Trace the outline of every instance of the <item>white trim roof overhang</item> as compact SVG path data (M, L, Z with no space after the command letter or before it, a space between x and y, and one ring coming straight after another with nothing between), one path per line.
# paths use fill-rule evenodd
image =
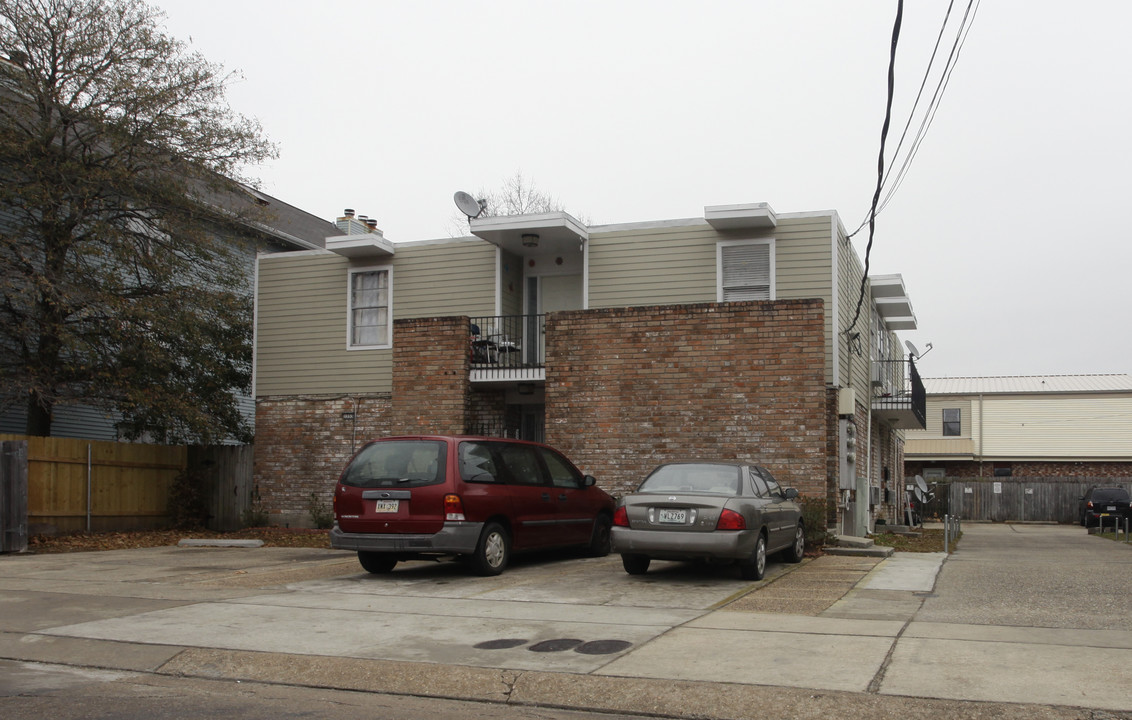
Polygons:
M878 313L890 330L917 330L917 321L910 300L907 295L901 274L870 276L871 295L875 303Z
M517 255L523 255L533 249L523 245L523 235L538 235L537 247L541 249L578 248L589 239L588 227L564 211L529 215L500 216L472 219L469 223L472 234L501 248Z
M393 244L380 235L371 233L326 237L326 249L345 257L352 259L367 259L392 257L395 253Z
M754 229L777 227L777 217L773 209L766 203L752 203L729 205L705 206L704 211L704 218L716 230Z

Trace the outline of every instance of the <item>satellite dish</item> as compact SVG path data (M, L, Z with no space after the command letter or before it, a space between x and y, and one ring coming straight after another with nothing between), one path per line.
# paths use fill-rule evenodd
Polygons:
M922 504L925 503L925 496L923 491L917 486L914 490L914 495L917 501L918 501Z
M485 201L477 201L471 194L461 191L457 191L454 195L454 201L459 210L468 216L469 220L477 218L483 211L485 205Z
M928 491L928 487L922 476L918 475L914 479L918 490L922 493L926 493Z
M919 359L920 353L917 347L910 341L905 341L905 344L908 349L910 353L915 359Z

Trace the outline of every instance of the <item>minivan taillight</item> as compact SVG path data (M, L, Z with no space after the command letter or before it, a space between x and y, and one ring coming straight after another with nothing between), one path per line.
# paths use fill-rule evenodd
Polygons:
M746 527L744 518L739 512L726 508L722 510L717 523L716 530L742 530Z
M630 527L626 508L623 506L616 508L613 517L613 525L620 527Z
M446 521L466 521L463 509L461 498L455 494L448 494L444 496L444 509Z

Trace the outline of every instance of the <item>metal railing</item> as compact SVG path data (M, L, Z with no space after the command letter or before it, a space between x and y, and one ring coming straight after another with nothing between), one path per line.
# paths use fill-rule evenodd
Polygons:
M490 316L470 318L469 339L469 353L472 370L541 369L545 363L545 315L514 315L510 316Z
M913 415L919 423L921 428L926 427L926 390L913 360L910 356L907 360L894 360L874 361L874 396L872 400L874 409L910 409ZM906 362L907 374L903 373Z

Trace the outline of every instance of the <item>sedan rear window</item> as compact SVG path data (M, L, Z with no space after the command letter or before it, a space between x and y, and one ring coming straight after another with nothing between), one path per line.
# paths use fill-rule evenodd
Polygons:
M740 478L740 469L733 465L707 464L670 464L658 467L639 487L638 492L649 493L686 492L733 495L738 494Z
M345 470L340 481L344 485L359 487L415 487L443 483L444 473L446 444L438 441L375 441L362 449Z

